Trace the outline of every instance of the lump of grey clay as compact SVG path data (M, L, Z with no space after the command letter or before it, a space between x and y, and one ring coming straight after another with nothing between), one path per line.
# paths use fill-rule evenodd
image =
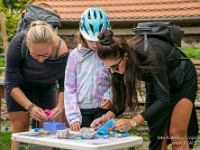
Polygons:
M69 129L64 129L66 130L57 130L56 135L58 138L65 139L70 138L70 134Z
M95 137L96 135L96 133L94 129L92 128L88 128L84 127L79 130L81 131L79 131L82 137L87 139L91 139Z

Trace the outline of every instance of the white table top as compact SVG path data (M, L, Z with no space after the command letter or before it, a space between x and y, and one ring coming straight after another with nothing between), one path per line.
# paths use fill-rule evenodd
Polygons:
M92 139L88 140L86 139L82 140L78 140L62 139L57 138L55 134L52 134L44 136L36 136L30 135L30 132L24 132L20 133L16 133L12 134L12 140L15 141L32 144L40 145L44 146L60 148L64 148L74 150L110 150L126 148L132 147L143 143L143 138L138 136L132 136L117 138L111 137L107 139L102 138L96 139Z

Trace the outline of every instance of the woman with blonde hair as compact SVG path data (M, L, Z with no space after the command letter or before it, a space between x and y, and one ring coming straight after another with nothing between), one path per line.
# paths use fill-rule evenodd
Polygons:
M8 48L6 59L5 82L5 94L7 109L12 125L13 133L24 132L29 130L29 123L30 117L41 123L36 127L42 127L42 122L55 120L61 117L63 112L64 90L64 72L68 56L68 50L67 46L50 25L42 21L35 21L31 23L29 30L24 30L16 34L12 40ZM22 57L23 53L22 48L23 42L24 40L28 49L27 54L23 59ZM18 142L12 141L11 150L15 150L19 144ZM52 109L51 115L47 117L43 110L46 109ZM57 96L57 81L59 85L59 91Z

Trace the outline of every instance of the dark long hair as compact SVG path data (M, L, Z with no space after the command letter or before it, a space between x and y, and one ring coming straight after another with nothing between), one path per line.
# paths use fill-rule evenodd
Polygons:
M129 45L131 50L128 53L129 58L128 58L124 75L124 78L126 85L130 97L129 99L131 99L131 95L133 95L133 99L135 94L131 89L132 87L130 86L135 86L135 88L142 79L142 77L147 77L147 76L151 77L153 76L157 81L160 86L167 92L168 92L165 87L161 84L157 77L158 74L162 75L162 71L161 73L163 67L166 68L166 63L162 56L158 53L156 49L162 50L164 51L163 47L160 46L159 43L155 43L155 41L151 41L148 46L147 51L144 51L144 40L143 36L141 36L137 35L136 37L128 41L128 45Z
M112 59L116 59L124 57L125 53L126 53L129 51L129 47L125 39L117 37L113 37L113 32L110 30L103 30L99 36L98 35L100 45L97 51L97 53L99 57L101 60ZM124 82L124 75L116 73L112 73L114 74L111 74L111 80L113 96L113 104L117 109L118 111L121 110L124 105L126 105L127 107L126 100L126 88Z
M148 51L144 53L144 51L139 51L142 49L144 50L142 42L143 42L143 37L138 36L138 37L131 40L127 43L125 39L119 37L115 37L113 36L113 32L110 30L103 30L99 36L98 35L100 45L97 51L98 55L101 60L110 59L116 59L124 57L125 52L126 53L128 54L128 58L126 64L125 71L123 75L116 73L111 74L112 80L113 102L113 104L119 111L124 104L125 102L125 108L129 108L129 110L133 110L136 114L139 107L138 96L137 91L141 92L140 83L143 75L150 74L156 74L155 68L154 65L159 62L156 60L161 60L161 57L156 54L156 53L149 50Z

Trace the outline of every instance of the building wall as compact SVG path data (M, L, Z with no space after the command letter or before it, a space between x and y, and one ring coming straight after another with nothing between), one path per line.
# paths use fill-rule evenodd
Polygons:
M77 45L76 39L76 35L67 35L69 36L64 35L66 36L61 36L64 41L65 41L67 45L70 50L74 49Z
M192 35L184 35L183 39L184 43L185 43L187 44L182 46L185 46L187 45L192 46L196 43L200 43L200 33L199 35L195 35L191 34ZM63 35L62 37L66 43L69 49L73 49L77 46L77 42L76 41L77 35L75 34L73 35ZM127 40L128 40L134 37L134 35L117 35L117 36L125 38Z
M200 34L196 35L184 35L183 39L184 41L185 42L191 45L193 45L195 43L200 43Z

